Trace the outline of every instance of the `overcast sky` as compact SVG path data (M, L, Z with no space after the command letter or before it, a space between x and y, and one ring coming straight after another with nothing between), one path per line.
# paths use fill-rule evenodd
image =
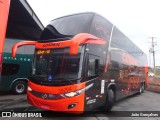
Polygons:
M136 44L147 54L149 53L149 49L152 43L148 43L152 40L148 37L156 37L155 41L157 41L157 45L155 46L155 50L157 50L156 55L156 65L160 65L160 0L27 0L32 8L35 12L45 27L51 20L52 20L58 17L59 17L70 14L81 12L95 12L102 15L115 25L128 37ZM149 61L149 65L151 64Z

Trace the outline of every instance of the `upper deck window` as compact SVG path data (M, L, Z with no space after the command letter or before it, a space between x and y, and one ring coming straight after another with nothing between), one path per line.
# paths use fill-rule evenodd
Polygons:
M92 24L92 21L94 14L88 13L84 14L78 14L62 17L54 20L46 27L41 36L41 40L53 39L62 38L69 36L73 36L78 34L81 33L89 33L91 22Z
M112 27L113 26L112 23L111 23L106 19L103 17L99 15L95 15L95 16L92 23L90 31L90 33L96 36L105 40L109 41Z

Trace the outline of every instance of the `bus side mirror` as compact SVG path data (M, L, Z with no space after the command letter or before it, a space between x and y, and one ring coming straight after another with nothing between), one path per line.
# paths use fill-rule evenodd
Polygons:
M70 51L70 55L76 55L78 52L79 45L84 44L98 44L103 45L107 43L107 41L99 38L93 35L86 33L82 33L78 34L71 39Z
M12 50L12 57L14 58L16 55L17 48L18 48L25 45L36 45L37 42L35 41L21 41L23 42L19 42L13 45Z

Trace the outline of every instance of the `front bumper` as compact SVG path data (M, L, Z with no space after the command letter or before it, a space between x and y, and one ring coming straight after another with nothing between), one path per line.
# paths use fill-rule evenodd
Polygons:
M56 111L61 112L79 113L82 113L84 110L84 99L85 93L83 93L77 96L69 98L65 98L53 100L44 99L44 95L45 94L62 94L66 92L70 92L75 91L77 90L85 87L85 85L84 83L72 85L59 87L48 86L44 86L35 84L30 81L29 82L28 86L33 89L33 90L43 94L42 94L43 96L40 96L38 97L33 94L29 91L27 91L27 97L28 103L34 106L44 109ZM70 106L75 105L72 107Z

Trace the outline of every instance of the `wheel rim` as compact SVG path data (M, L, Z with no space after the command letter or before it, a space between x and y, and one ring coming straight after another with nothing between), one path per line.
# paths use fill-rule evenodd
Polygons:
M23 93L25 88L24 84L20 83L19 82L16 86L16 92L19 93Z

